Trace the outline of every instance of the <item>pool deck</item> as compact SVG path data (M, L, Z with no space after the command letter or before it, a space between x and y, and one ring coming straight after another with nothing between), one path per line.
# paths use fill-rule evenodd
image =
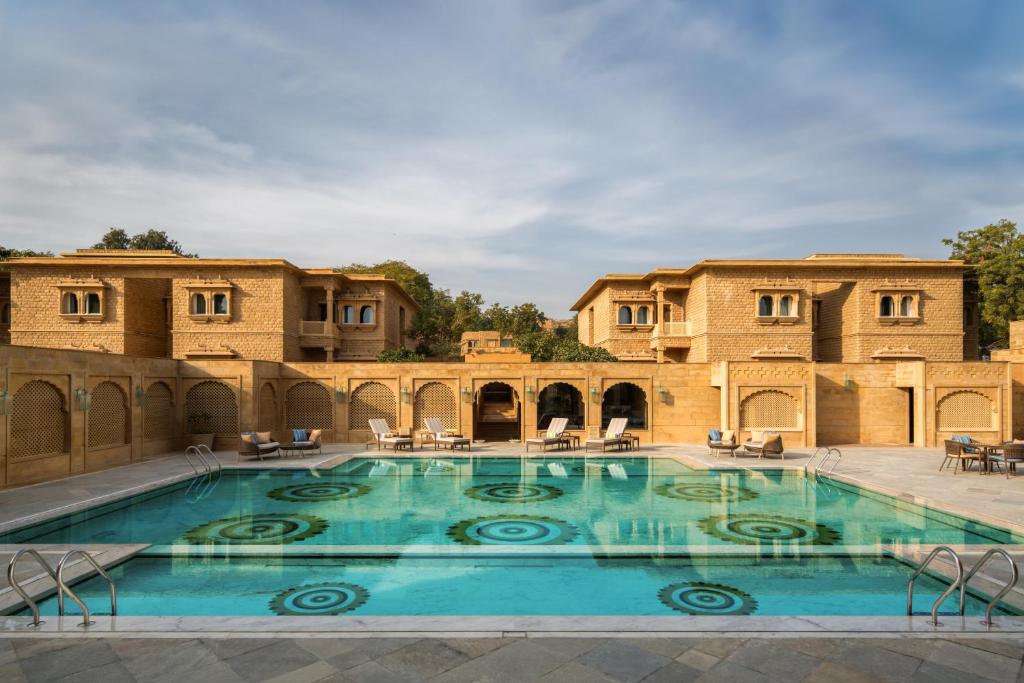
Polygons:
M760 683L799 681L833 683L888 681L1017 681L1021 670L1024 639L851 637L781 638L737 637L605 638L594 637L558 638L497 637L493 638L323 638L286 636L274 638L70 638L0 639L0 680L10 683L29 681L197 681L342 682L361 681L514 682L525 681L619 683L673 683L730 681Z

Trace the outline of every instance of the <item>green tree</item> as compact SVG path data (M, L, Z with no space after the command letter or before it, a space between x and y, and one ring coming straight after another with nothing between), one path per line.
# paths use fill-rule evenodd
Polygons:
M380 362L421 362L425 360L425 356L405 347L394 349L386 350L378 354L377 360Z
M0 245L0 261L8 260L12 258L37 257L53 257L53 253L48 251L38 251L27 249L22 249L10 248Z
M484 312L483 317L485 326L481 329L492 329L498 331L501 335L514 337L540 331L543 323L547 320L545 314L532 303L525 303L509 307L495 303Z
M1008 329L1010 321L1024 319L1024 237L1013 222L1004 219L980 228L958 232L956 239L944 239L943 243L951 248L953 258L960 259L974 267L968 276L968 289L976 291L979 300L981 321L980 338L983 349L1004 346L1008 343Z
M195 259L198 254L186 253L178 242L170 238L165 231L152 229L135 235L130 235L122 228L110 228L103 236L99 242L93 245L93 248L123 250L131 249L144 250L170 250L177 254Z
M562 330L553 332L546 330L540 330L519 335L513 337L514 343L519 350L530 354L534 362L618 362L617 358L605 349L598 347L588 346L580 343L576 337L571 337L565 334L559 334Z

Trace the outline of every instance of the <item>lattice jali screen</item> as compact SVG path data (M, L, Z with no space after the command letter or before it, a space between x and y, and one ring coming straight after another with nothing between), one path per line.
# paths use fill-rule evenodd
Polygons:
M67 439L68 421L63 393L56 387L46 381L34 380L25 384L15 393L10 418L10 458L15 459L41 455L67 453Z
M762 390L752 394L742 401L740 407L740 429L792 429L798 427L798 401L788 393L776 390Z
M358 430L369 430L368 419L385 419L391 429L397 428L395 395L392 390L379 382L369 382L361 385L352 392L349 403L349 429Z
M262 385L259 395L259 410L258 427L259 431L273 431L277 426L277 404L276 391L274 387L269 381Z
M225 384L219 381L207 380L199 383L190 388L185 396L186 420L192 416L205 414L209 416L212 427L212 433L223 435L238 435L238 406L234 392Z
M330 391L320 383L309 381L304 381L290 387L286 394L286 425L288 429L332 429L334 424L333 417L333 407Z
M413 425L414 429L424 428L423 419L429 417L437 417L441 419L444 427L450 430L458 430L458 407L454 393L448 385L438 382L429 382L420 387L416 393L413 409Z
M174 429L173 395L169 386L160 380L150 385L145 394L143 409L144 440L162 440L172 438Z
M118 385L110 381L104 381L97 385L91 393L92 398L88 416L88 448L110 447L128 444L128 411L126 394Z
M951 431L975 429L988 430L993 429L993 403L990 398L976 391L964 390L951 393L941 399L937 406L937 423L939 431Z

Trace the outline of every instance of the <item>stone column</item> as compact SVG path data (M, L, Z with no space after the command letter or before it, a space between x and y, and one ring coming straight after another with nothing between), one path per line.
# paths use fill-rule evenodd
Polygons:
M333 287L325 287L326 304L327 310L326 322L331 325L335 324L334 303L334 291Z

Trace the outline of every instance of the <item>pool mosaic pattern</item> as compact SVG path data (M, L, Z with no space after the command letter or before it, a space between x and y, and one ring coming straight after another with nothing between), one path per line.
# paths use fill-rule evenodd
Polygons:
M119 614L152 616L353 615L400 616L491 615L607 615L611 616L766 615L900 616L904 611L906 582L913 568L883 552L882 545L905 543L981 544L1019 542L1009 532L850 487L779 471L694 471L671 459L621 458L589 459L542 456L528 458L356 459L329 471L231 470L201 488L185 483L5 535L0 543L151 543L139 556L111 570L119 587ZM915 609L925 611L945 585L926 575L915 592ZM106 608L106 584L93 579L76 588L100 614ZM968 612L980 614L984 605L973 595L968 602ZM52 614L55 601L47 600L42 610Z

